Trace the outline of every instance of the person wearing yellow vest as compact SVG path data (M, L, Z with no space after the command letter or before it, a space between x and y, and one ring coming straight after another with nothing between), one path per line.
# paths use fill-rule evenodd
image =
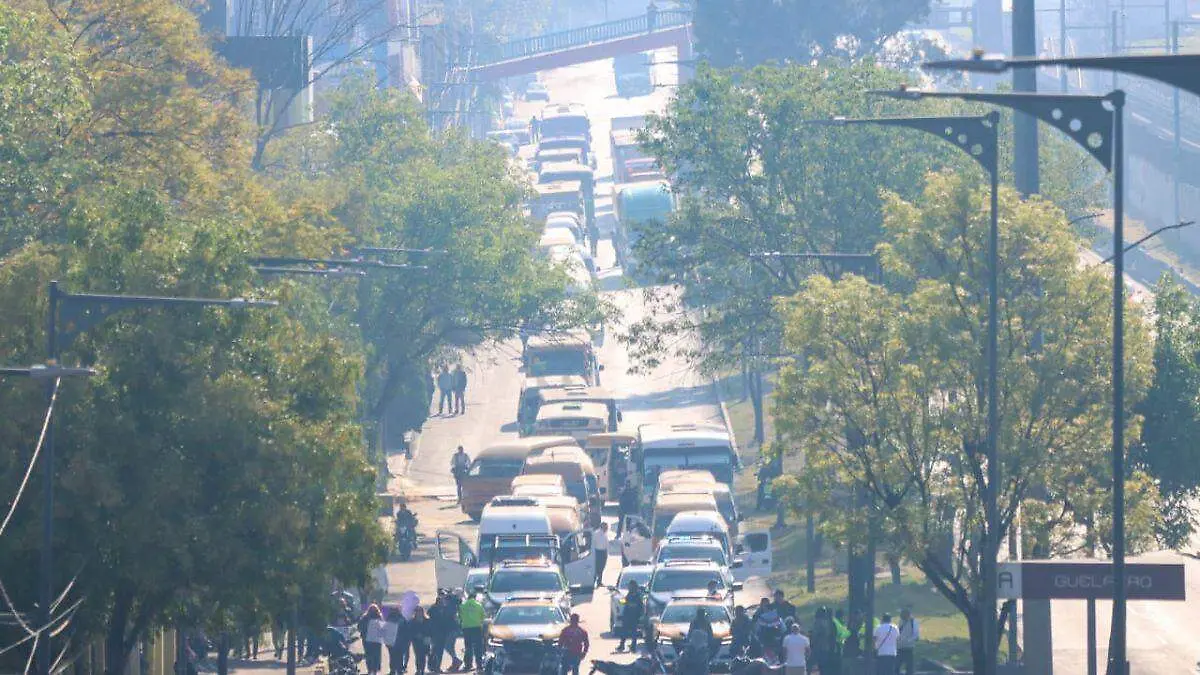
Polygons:
M483 669L483 626L485 615L484 608L476 598L476 594L472 593L462 602L458 612L459 624L462 630L464 641L464 668L469 671L474 663L474 668Z

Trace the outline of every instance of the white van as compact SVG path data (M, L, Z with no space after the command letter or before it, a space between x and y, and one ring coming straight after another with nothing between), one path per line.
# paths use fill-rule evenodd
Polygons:
M595 564L586 527L569 535L555 535L550 514L544 506L488 505L480 518L478 546L473 548L457 533L437 530L437 556L435 560L435 575L440 588L462 588L472 569L484 568L489 569L499 560L526 557L545 557L559 564L570 585L591 588L594 584Z
M735 539L731 537L724 518L719 512L709 511L681 512L675 516L667 530L667 537L681 535L703 535L712 536L722 541L731 559L740 564L731 569L735 581L744 581L752 577L764 577L771 573L773 565L770 530L746 532Z

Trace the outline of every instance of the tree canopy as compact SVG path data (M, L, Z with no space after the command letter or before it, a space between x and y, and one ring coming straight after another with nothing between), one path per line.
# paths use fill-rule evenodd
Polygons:
M786 349L805 358L782 373L776 408L780 426L805 454L805 472L793 482L829 525L847 532L841 495L857 484L871 496L870 510L891 541L968 619L977 669L982 658L980 588L984 514L983 491L986 480L986 370L985 363L987 194L959 176L931 173L920 196L910 201L890 193L884 209L884 237L879 247L887 286L853 275L838 281L814 275L794 298L783 301ZM1109 473L1111 316L1107 275L1099 270L1080 270L1076 242L1061 210L1040 199L1023 201L1007 187L1000 196L1000 435L999 536L1004 537L1020 509L1027 550L1044 557L1107 547L1106 487ZM1149 384L1149 336L1139 311L1128 311L1126 379L1131 429L1139 427L1133 408ZM1153 543L1157 491L1139 470L1130 475L1129 549L1134 553ZM944 541L952 535L954 543L948 560Z
M899 31L909 22L922 18L930 8L929 0L692 0L698 53L713 65L722 67L734 65L752 66L772 61L806 64L820 55L873 52L883 40Z
M376 473L369 460L362 419L383 417L388 400L409 391L401 372L423 380L431 353L514 332L524 323L555 326L595 318L596 298L565 299L565 275L534 256L536 236L521 217L522 182L510 174L499 150L454 134L434 137L411 98L352 79L326 119L284 135L265 156L267 172L252 172L256 134L251 114L239 105L248 81L213 56L188 9L170 0L108 0L65 4L18 1L0 6L0 191L0 359L6 367L45 361L47 285L56 278L68 292L281 300L278 309L150 308L118 312L79 333L62 351L61 363L95 365L96 377L62 382L55 405L57 455L50 468L57 478L55 590L71 589L61 608L73 607L56 648L77 649L99 636L107 639L108 673L120 673L135 642L169 621L204 621L203 613L280 617L298 604L314 626L321 623L331 580L357 586L383 558L387 540L377 520ZM252 256L341 257L361 245L413 246L442 252L410 263L427 267L353 280L260 278L248 264ZM8 378L0 388L0 486L13 495L33 456L47 405L44 388ZM27 612L37 603L41 481L28 485L0 542L0 579L16 607ZM28 649L0 654L0 670L22 670ZM27 635L9 625L0 630L5 647Z

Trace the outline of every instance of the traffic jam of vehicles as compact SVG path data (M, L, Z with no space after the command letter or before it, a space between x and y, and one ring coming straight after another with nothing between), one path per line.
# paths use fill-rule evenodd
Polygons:
M737 596L746 578L770 574L771 552L769 532L742 532L731 486L740 461L729 429L705 420L625 424L619 396L603 388L602 331L530 332L522 335L521 386L514 411L519 438L500 438L477 452L459 481L461 511L478 525L475 538L445 529L436 531L434 561L437 586L475 595L486 608L487 672L558 673L556 640L580 601L609 601L608 627L632 653L640 641L649 651L631 666L593 660L597 672L649 666L648 672L728 672L732 662L730 629ZM543 85L532 83L524 99L546 101L528 130L507 123L491 137L511 147L513 159L528 168L535 187L526 212L540 232L539 252L567 270L571 288L580 292L597 288L597 175L592 120L583 104L551 101ZM614 244L618 264L630 265L636 229L666 220L675 207L669 184L657 164L642 153L636 138L644 116L613 117L608 141L613 162ZM616 64L618 90L639 94L651 92L646 54ZM687 628L700 615L707 617L712 638L687 666ZM604 560L620 563L616 574L602 572Z

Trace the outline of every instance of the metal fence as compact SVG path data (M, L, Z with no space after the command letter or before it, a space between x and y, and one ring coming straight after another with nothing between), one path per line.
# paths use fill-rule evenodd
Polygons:
M538 54L568 49L594 43L617 39L650 32L649 18L647 14L569 30L541 35L505 43L482 49L477 56L477 64L485 65L532 56ZM691 13L685 10L661 10L655 13L654 30L673 28L691 23Z

